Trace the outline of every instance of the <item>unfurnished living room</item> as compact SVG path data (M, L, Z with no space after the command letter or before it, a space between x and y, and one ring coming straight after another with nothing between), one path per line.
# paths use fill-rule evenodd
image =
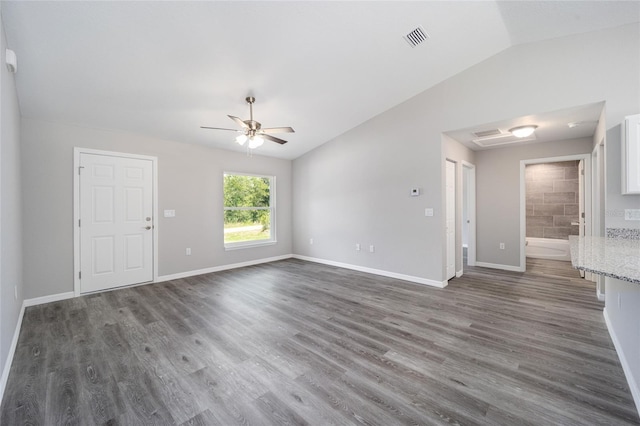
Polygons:
M0 425L399 425L640 425L640 1L0 1Z

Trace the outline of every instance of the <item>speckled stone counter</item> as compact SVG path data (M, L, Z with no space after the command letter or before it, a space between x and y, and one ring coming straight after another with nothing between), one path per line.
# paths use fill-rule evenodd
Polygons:
M598 237L584 237L570 236L571 264L577 269L634 283L640 284L640 240Z

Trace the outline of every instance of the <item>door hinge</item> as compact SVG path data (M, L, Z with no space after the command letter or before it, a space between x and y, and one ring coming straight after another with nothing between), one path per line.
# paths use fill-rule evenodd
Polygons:
M81 219L79 219L78 222L78 226L81 227Z
M581 175L585 175L585 170L583 169L581 169L580 173L581 171Z
M81 271L79 271L79 279L81 279Z
M582 212L581 214L581 218L583 218L584 220L585 216L585 212Z

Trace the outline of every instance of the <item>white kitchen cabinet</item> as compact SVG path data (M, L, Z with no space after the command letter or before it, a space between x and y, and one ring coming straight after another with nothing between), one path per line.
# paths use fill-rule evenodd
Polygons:
M640 194L640 114L627 116L624 123L622 142L622 194Z

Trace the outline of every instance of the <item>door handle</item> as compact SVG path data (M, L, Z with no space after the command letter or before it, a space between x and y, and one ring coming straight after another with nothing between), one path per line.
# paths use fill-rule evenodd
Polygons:
M149 226L144 227L145 230L149 230L153 227Z

